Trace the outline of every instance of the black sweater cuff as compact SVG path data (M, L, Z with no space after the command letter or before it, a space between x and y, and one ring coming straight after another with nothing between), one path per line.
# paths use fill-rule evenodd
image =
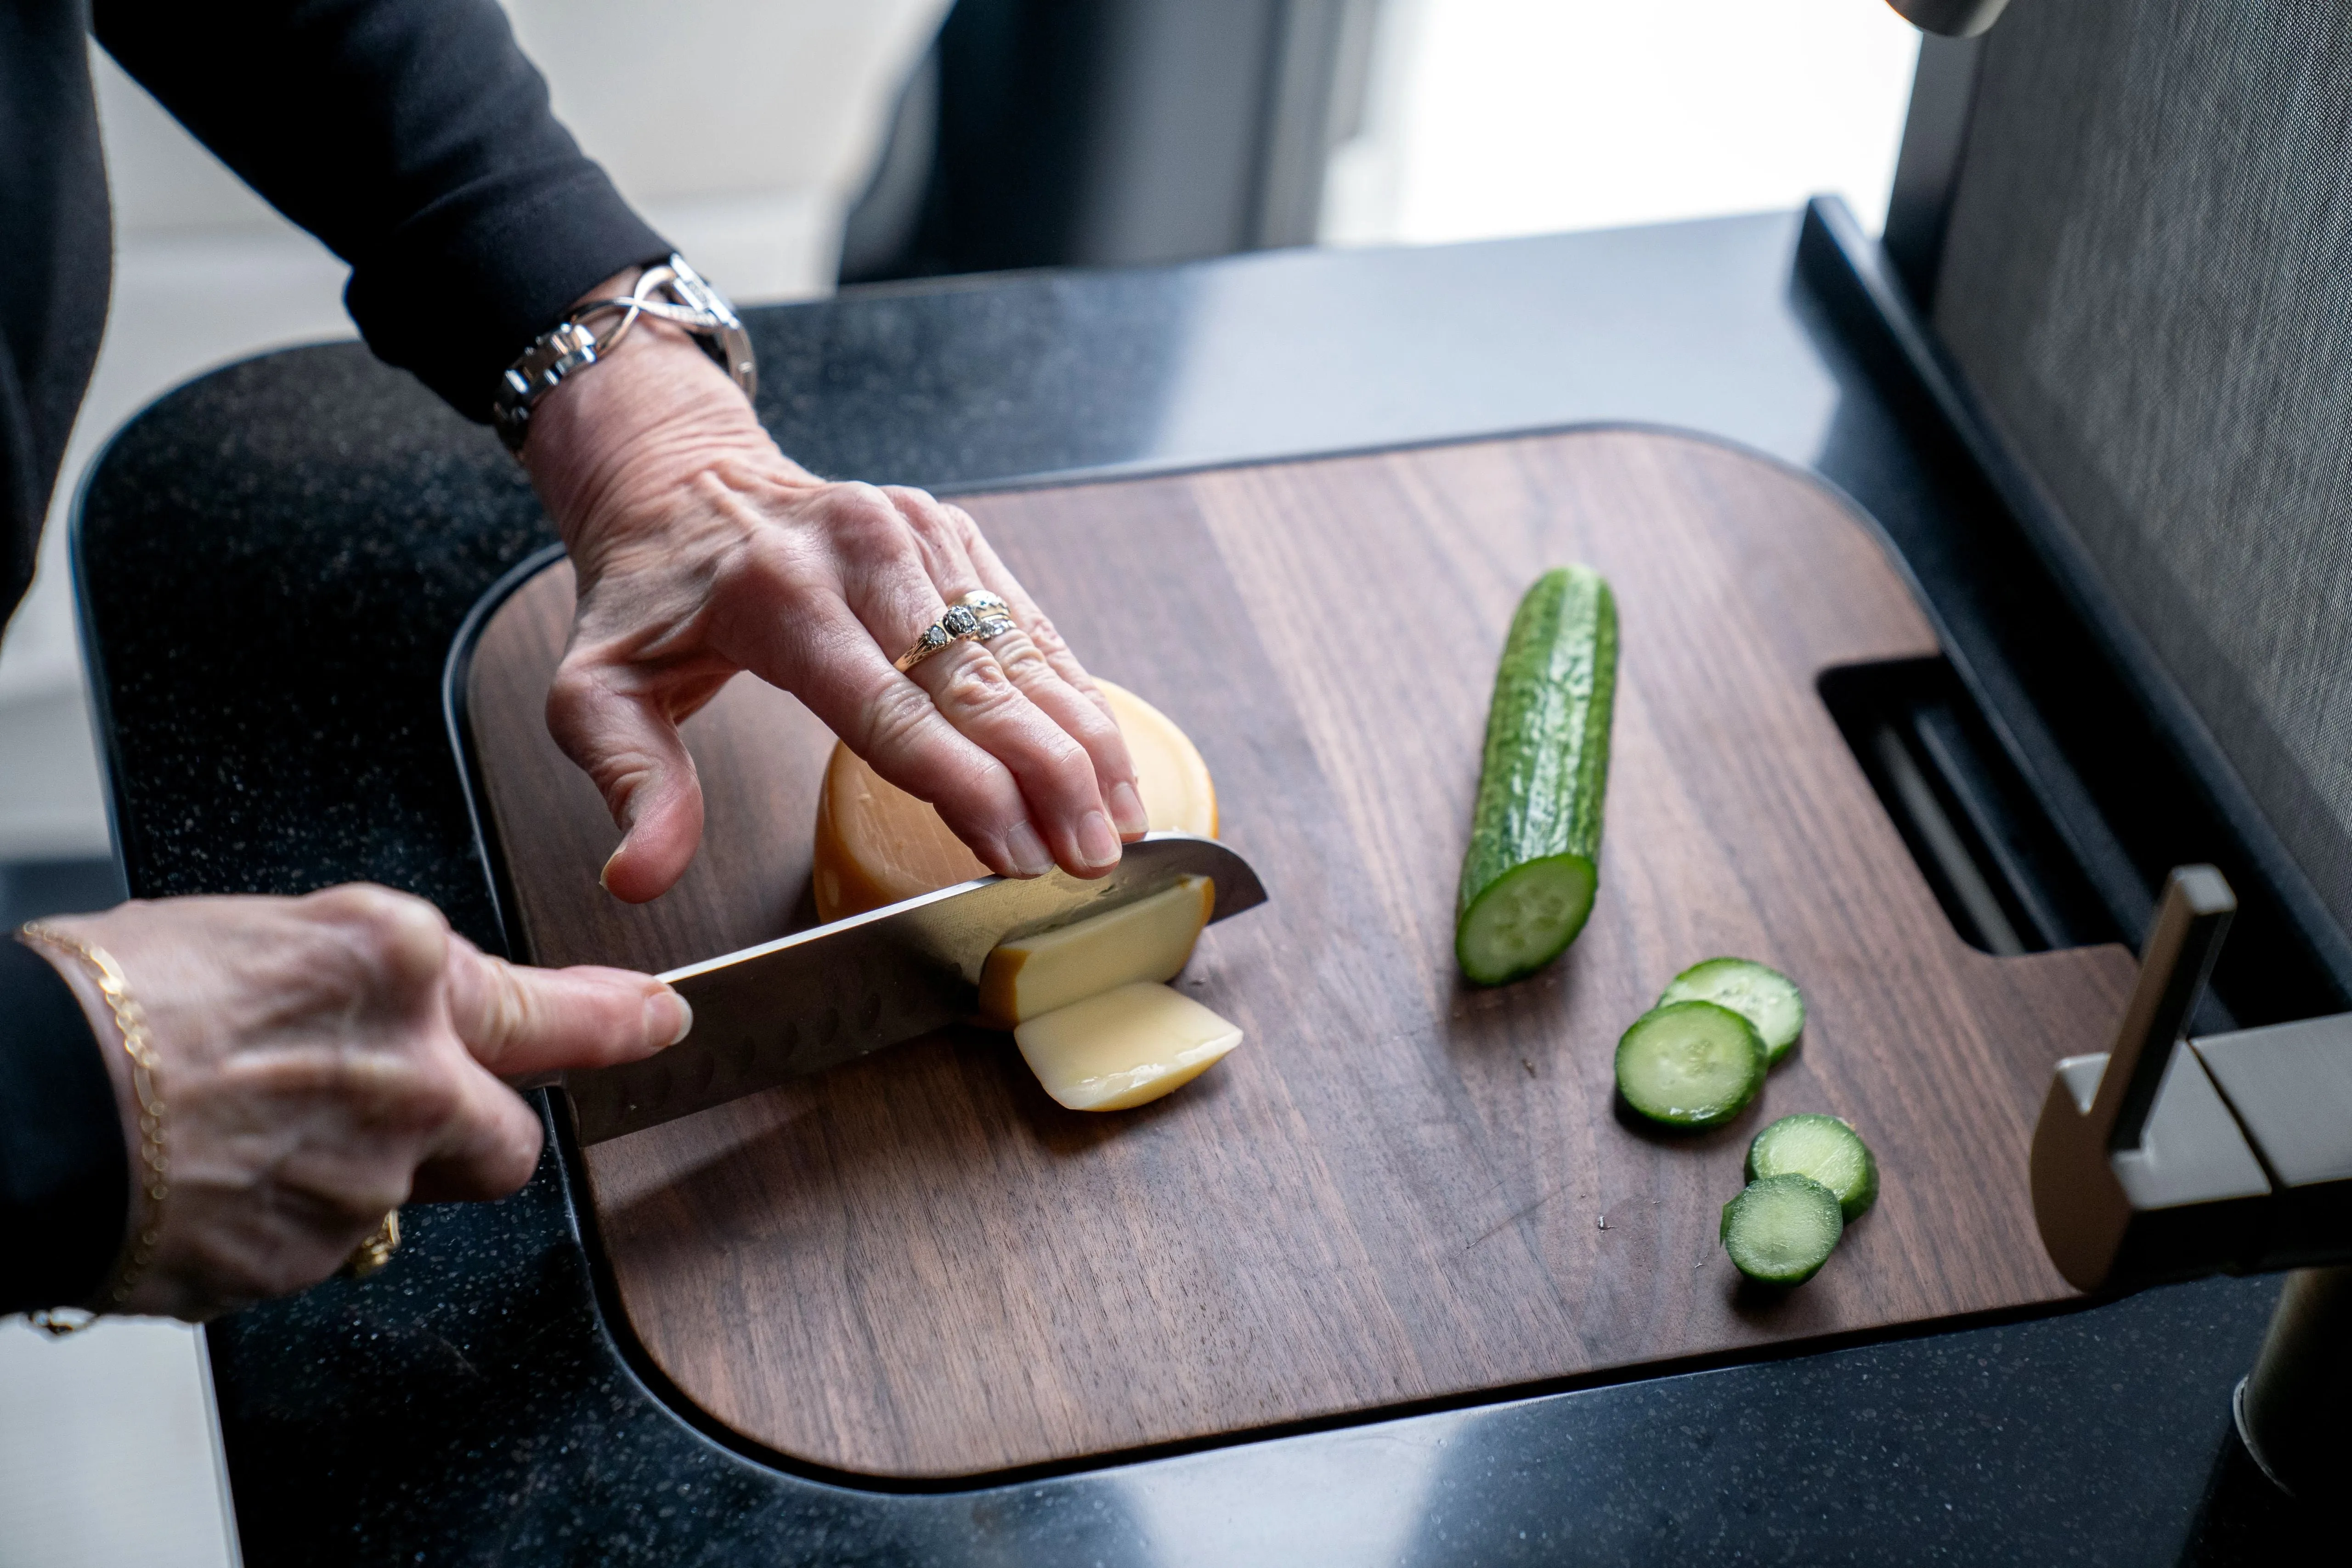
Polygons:
M414 373L468 418L487 422L499 377L537 336L553 327L595 284L628 268L666 259L673 248L624 202L601 169L576 155L567 163L506 171L446 199L402 226L390 244L356 265L344 299L353 320L378 355Z
M0 932L0 1314L78 1303L97 1294L122 1242L131 1194L127 1156L115 1093L97 1041L74 991L45 959L12 937Z
M207 6L152 0L93 0L98 38L137 79L253 187L353 266L345 302L366 341L381 358L413 372L467 416L487 422L499 374L594 284L627 268L665 258L672 248L625 204L604 174L552 117L546 83L520 49L499 0L242 0Z

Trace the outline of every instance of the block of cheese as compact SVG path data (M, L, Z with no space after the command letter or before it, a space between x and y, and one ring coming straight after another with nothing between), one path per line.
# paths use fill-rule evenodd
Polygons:
M1044 933L1002 943L989 954L979 983L982 1018L992 1027L1007 1028L1097 994L1136 982L1167 982L1183 968L1215 905L1213 880L1188 875L1171 886L1127 905Z
M1242 1029L1202 1005L1161 984L1138 982L1094 995L1020 1024L1013 1035L1022 1055L1051 1098L1070 1110L1099 1111L1124 1110L1156 1100L1192 1080L1242 1042Z
M835 744L820 791L813 865L814 891L820 920L832 921L987 874L986 868L947 827L931 806L883 780L844 745ZM1215 795L1205 763L1188 737L1160 711L1111 682L1098 681L1130 751L1150 827L1214 837L1218 826Z

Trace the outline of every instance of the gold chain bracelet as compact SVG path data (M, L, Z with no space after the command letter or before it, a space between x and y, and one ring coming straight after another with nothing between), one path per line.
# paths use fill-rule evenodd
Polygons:
M144 1222L119 1259L101 1299L109 1308L125 1303L152 1259L161 1234L169 1187L169 1164L164 1126L165 1104L158 1079L160 1064L140 1005L131 994L122 969L106 950L37 921L23 926L16 935L28 943L47 946L79 959L89 970L110 1010L131 1065L131 1079L138 1109L140 1161L143 1171ZM32 1314L33 1322L53 1333L63 1334L88 1325L89 1316L61 1309Z

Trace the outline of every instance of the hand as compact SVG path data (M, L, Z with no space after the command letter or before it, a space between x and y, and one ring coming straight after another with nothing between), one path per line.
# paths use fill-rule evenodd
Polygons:
M380 888L351 885L300 898L191 898L125 904L104 914L47 922L111 952L144 1012L159 1059L170 1177L163 1229L151 1262L121 1310L203 1320L252 1300L305 1288L329 1277L390 1210L404 1202L499 1197L521 1186L537 1164L542 1135L538 1115L499 1079L639 1059L683 1037L691 1017L682 999L651 977L612 969L532 970L490 959L456 934L427 902ZM142 1183L130 1071L112 1015L82 963L37 943L79 994L114 1079L136 1190ZM131 1229L145 1222L135 1199Z
M680 330L643 318L610 358L548 395L534 413L523 457L578 573L578 606L571 641L548 700L548 723L560 746L597 783L624 837L601 879L614 895L636 903L666 892L691 862L703 826L699 784L677 727L744 668L794 694L883 777L935 805L946 824L995 872L1034 877L1057 864L1076 876L1101 876L1149 826L1120 732L1081 666L963 511L916 489L821 481L780 453L734 384ZM1012 605L1020 627L987 643L956 642L902 676L892 662L960 595L984 587ZM598 299L627 291L631 274L593 292Z

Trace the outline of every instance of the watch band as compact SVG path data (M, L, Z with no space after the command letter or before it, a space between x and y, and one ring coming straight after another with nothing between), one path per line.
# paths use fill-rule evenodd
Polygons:
M535 405L564 381L614 350L640 316L651 316L686 329L750 398L757 390L756 361L748 334L728 300L675 253L665 263L646 269L628 296L591 301L573 309L562 322L536 339L502 374L493 400L493 425L508 449L520 458ZM600 331L596 320L616 314L620 320Z

